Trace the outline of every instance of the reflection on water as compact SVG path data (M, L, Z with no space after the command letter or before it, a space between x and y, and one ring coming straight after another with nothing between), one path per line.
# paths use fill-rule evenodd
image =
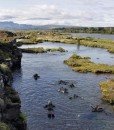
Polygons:
M62 47L69 51L64 53L59 53L53 52L55 53L37 54L28 54L24 53L22 60L22 71L20 72L18 71L14 72L14 80L13 85L20 95L22 103L22 111L26 113L28 121L28 126L29 130L104 130L113 130L114 126L114 113L111 106L101 101L101 96L99 86L99 82L111 77L113 75L95 75L91 73L85 74L74 72L68 66L63 64L63 61L71 56L75 52L80 55L90 56L92 61L110 64L114 64L114 60L110 58L114 55L110 54L104 50L100 49L91 48L80 46L78 50L76 45L71 45L55 43L44 43L35 45L28 46L31 47L37 47L41 46L47 48L52 47ZM70 88L67 86L69 93L66 95L58 92L60 85L56 83L61 79L73 82L76 87L74 88ZM47 116L49 113L42 107L48 102L46 101L51 100L54 104L56 106L54 110L55 117L53 120L48 118ZM103 106L108 114L102 113L91 113L91 105L93 106L97 104ZM73 100L69 100L69 97L73 96L74 94L78 95L83 98L78 98ZM33 74L37 73L40 75L40 79L34 81ZM24 45L21 47L28 47ZM99 57L99 59L96 58Z
M80 49L80 44L77 44L77 51L81 50Z

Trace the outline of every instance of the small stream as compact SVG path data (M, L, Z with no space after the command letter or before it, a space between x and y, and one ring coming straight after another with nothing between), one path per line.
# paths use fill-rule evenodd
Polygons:
M71 45L67 44L59 43L44 42L44 43L33 45L23 45L22 48L35 47L54 48L61 47L69 51L62 53L58 52L38 54L31 54L23 53L22 64L22 69L14 72L14 79L13 86L19 93L22 103L22 110L27 116L28 129L31 130L114 130L114 112L111 106L101 100L101 95L99 86L99 82L107 79L112 77L114 75L107 74L97 75L90 73L85 74L72 71L71 68L64 64L63 63L64 60L69 58L73 53L77 53L78 55L91 57L91 61L93 61L97 63L114 64L114 54L109 54L106 50L102 49L86 47L83 46L77 47L77 45ZM58 92L57 90L61 87L58 83L59 80L66 80L73 83L77 87L73 88L68 88L69 94L67 95ZM47 117L48 112L42 107L47 103L48 100L52 100L56 107L54 112L56 117L52 120ZM91 106L99 104L104 108L107 113L91 113ZM71 95L76 94L83 98L72 99L74 100L68 100ZM38 73L41 78L36 81L32 78L34 73Z

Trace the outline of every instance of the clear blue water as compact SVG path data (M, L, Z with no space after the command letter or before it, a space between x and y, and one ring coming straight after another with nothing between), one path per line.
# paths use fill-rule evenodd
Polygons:
M31 54L23 53L22 64L22 69L14 72L14 80L13 84L14 88L18 91L22 102L22 110L27 116L28 129L31 130L114 130L114 112L112 108L109 104L105 103L101 100L101 95L99 86L99 82L107 79L114 75L108 75L104 74L100 75L96 75L91 73L84 74L75 72L71 70L72 69L63 63L64 60L69 58L75 52L80 55L85 56L90 56L92 61L99 63L114 64L114 58L113 60L114 55L109 53L105 50L101 49L91 48L81 46L78 50L76 45L70 45L59 43L45 43L47 42L35 45L23 45L22 48L35 47L46 47L44 48L62 47L69 51L64 53L55 53L35 54ZM57 82L60 80L67 80L73 82L76 87L71 89L67 87L70 94L66 95L62 94L57 91L60 87ZM52 120L47 117L48 112L42 107L47 103L48 100L52 100L56 107L54 112L56 117ZM91 105L96 105L100 104L105 110L108 114L102 113L91 113ZM84 98L79 98L72 100L68 100L71 95L76 94ZM34 73L38 73L41 78L36 81L32 77Z

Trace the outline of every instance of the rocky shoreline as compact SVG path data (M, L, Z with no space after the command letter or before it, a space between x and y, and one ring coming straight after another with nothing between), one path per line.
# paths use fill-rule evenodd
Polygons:
M14 40L10 42L5 44L1 43L0 44L0 130L25 130L27 129L26 120L23 114L20 109L21 109L21 103L20 98L18 94L14 88L12 88L11 84L13 79L12 74L12 70L16 69L21 67L21 62L22 54L21 50L17 48L15 40Z

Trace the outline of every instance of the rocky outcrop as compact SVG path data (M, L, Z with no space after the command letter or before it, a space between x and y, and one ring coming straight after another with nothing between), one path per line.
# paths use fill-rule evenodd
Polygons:
M0 58L0 63L2 63L6 64L11 68L15 68L19 67L17 68L21 67L21 63L22 53L20 49L18 49L18 47L16 45L15 40L11 41L10 43L4 44L0 44L0 55L1 53Z
M17 91L12 88L11 84L12 80L12 69L20 68L21 66L21 61L22 55L21 50L17 48L16 44L15 39L10 42L6 44L0 43L0 130L25 130L27 129L26 125L26 121L24 116L21 112L20 107L21 109L21 102Z
M23 117L22 119L21 116L22 114L20 110L21 106L21 102L18 94L10 85L6 84L5 83L3 87L2 85L2 89L0 85L0 90L1 88L0 93L1 91L0 100L0 122L2 122L6 124L8 126L9 130L26 130L26 121Z

